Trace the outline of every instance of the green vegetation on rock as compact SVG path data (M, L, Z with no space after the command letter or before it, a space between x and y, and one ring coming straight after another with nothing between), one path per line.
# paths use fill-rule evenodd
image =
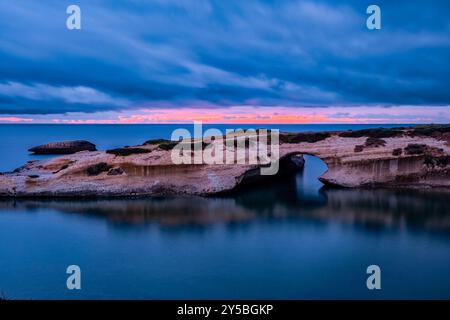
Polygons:
M134 154L138 154L149 153L153 151L148 149L143 148L139 148L135 147L136 148L118 148L110 150L107 150L106 153L111 154L113 154L117 156L129 156Z
M100 173L108 171L111 167L111 166L104 162L100 162L100 163L94 165L87 168L86 170L88 175L91 176L95 176L100 174Z

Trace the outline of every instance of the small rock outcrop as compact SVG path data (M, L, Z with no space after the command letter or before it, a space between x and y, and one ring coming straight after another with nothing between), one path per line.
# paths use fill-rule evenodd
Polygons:
M61 155L66 154L71 154L82 151L97 151L96 146L88 141L82 140L77 140L73 141L54 142L38 146L31 148L27 151L33 152L31 153L43 155L45 154L49 155L54 154L56 155L61 154Z

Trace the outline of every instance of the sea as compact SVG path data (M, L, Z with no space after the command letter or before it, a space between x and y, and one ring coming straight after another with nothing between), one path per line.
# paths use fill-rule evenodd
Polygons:
M332 189L324 187L317 178L327 170L326 164L315 156L305 156L306 163L303 171L270 183L250 186L231 194L208 197L170 197L127 199L46 199L0 199L0 297L11 299L332 299L450 299L450 204L448 192L435 190L367 189ZM50 157L31 155L27 150L31 147L53 141L84 139L96 144L99 150L140 144L149 139L170 137L175 128L185 128L193 133L193 125L68 125L0 124L0 172L9 172L31 160L44 160ZM204 129L267 128L296 132L374 128L382 125L204 125ZM67 268L74 265L80 268L80 290L69 290ZM379 289L368 289L368 266L379 266ZM396 127L393 123L382 127Z

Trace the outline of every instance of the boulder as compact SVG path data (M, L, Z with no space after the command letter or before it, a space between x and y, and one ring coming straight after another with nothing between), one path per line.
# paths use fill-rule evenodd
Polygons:
M73 141L54 142L38 146L31 148L27 151L33 152L35 154L71 154L82 151L97 151L96 146L88 141L82 140L76 140Z

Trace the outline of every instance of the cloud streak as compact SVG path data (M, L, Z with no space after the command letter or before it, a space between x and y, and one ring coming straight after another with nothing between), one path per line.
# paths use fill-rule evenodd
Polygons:
M59 100L63 102L73 104L71 103L90 104L107 104L113 106L123 106L128 103L122 99L113 98L109 95L92 88L81 86L71 87L61 86L63 87L58 87L42 84L27 85L15 82L9 82L5 84L0 84L0 94L10 97L27 99L32 100Z
M0 116L43 115L49 119L59 115L78 113L101 116L108 112L138 113L141 109L171 109L204 108L220 116L225 109L238 106L257 107L266 106L295 113L296 108L319 107L345 108L362 106L376 108L410 105L425 108L450 105L450 25L448 17L450 2L437 0L408 2L379 0L383 19L382 30L373 32L365 28L367 1L295 0L276 1L200 0L193 1L165 0L119 2L111 0L77 0L82 12L82 30L70 31L65 28L65 4L55 0L38 1L19 0L0 3ZM400 108L411 115L412 111Z

